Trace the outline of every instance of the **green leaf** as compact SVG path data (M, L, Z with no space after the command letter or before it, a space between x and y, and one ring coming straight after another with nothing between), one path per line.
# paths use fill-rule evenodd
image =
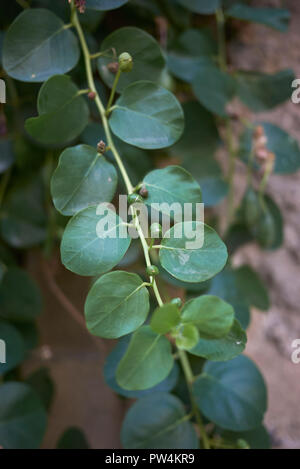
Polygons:
M231 305L215 296L209 295L203 295L199 297L191 300L185 304L181 314L183 324L184 323L192 323L198 328L201 338L220 338L225 336L230 330L232 326L234 318L234 310Z
M17 248L28 248L38 244L44 241L46 237L46 218L44 204L44 189L41 178L35 175L34 179L27 179L12 186L5 199L2 207L2 211L0 219L0 230L2 238L11 246Z
M211 14L215 12L220 5L221 1L222 0L178 0L176 1L184 7L192 11L193 12L200 14Z
M189 350L195 346L199 340L199 334L198 330L196 326L192 324L184 324L179 327L177 332L172 335L175 337L176 346L180 349Z
M217 55L217 48L216 44L209 30L188 29L179 36L171 46L167 56L167 65L172 74L176 76L176 77L189 83L192 82L200 66L204 64L212 64L213 56Z
M140 81L128 86L117 101L109 121L112 130L115 135L125 142L140 148L151 149L157 149L170 146L176 142L180 137L183 131L184 123L183 111L175 96L164 88L147 81Z
M258 112L271 109L289 99L291 95L291 84L295 76L293 70L287 69L274 74L266 74L255 72L239 72L234 76L237 81L237 95L247 107L255 112Z
M128 2L128 0L86 0L86 7L90 9L105 11L108 10L112 10L118 8L122 6Z
M18 330L22 337L24 344L24 345L26 352L30 352L31 351L38 346L39 342L39 333L36 322L34 319L33 321L29 322L17 322L14 324L15 326Z
M144 177L143 184L148 191L148 195L144 203L154 208L155 208L153 204L160 204L159 211L165 215L176 217L181 221L183 217L184 209L184 204L188 203L192 204L192 211L194 215L196 212L196 204L202 202L202 198L201 189L198 183L194 179L191 174L179 166L167 166L166 168L153 170ZM174 204L174 211L171 212L172 204Z
M80 428L74 427L70 427L62 434L57 443L57 449L65 449L69 450L80 449L87 450L85 449L90 449L90 447L85 434L84 433Z
M232 76L222 71L214 65L203 64L199 67L198 71L193 80L192 87L196 97L201 104L213 113L223 117L228 117L226 107L233 98L236 91L236 82Z
M137 401L129 410L123 422L121 433L121 438L122 444L125 449L198 449L198 439L192 424L188 421L184 406L178 398L170 394L164 393L156 393Z
M226 301L232 305L235 311L235 315L245 330L248 326L250 321L250 316L249 303L245 297L243 291L241 290L237 272L230 267L226 267L222 272L212 279L210 288L208 293L219 297Z
M207 362L204 367L203 373L195 382L193 386L194 393L197 404L204 416L223 428L235 431L247 431L259 426L263 419L267 406L267 394L265 384L261 374L253 362L245 356L242 355L232 360L225 362Z
M169 331L180 323L180 313L178 307L174 304L169 303L155 309L152 316L151 320L150 325L154 332L158 334L165 334L169 332Z
M248 431L242 432L222 431L221 434L222 438L223 438L230 443L236 443L238 439L242 439L248 443L251 449L271 449L271 445L270 436L268 432L265 427L261 425L257 428Z
M104 156L97 152L97 150L87 145L78 145L67 149L61 154L58 166L53 175L51 183L51 191L55 208L64 215L73 215L79 211L92 205L103 202L110 202L114 196L117 184L117 174L115 168L111 163L107 162Z
M217 339L205 339L201 337L196 346L188 351L191 354L205 358L211 361L225 361L230 360L242 353L245 348L247 340L246 334L242 328L237 320L235 319L231 328L227 335L221 338Z
M256 8L251 6L240 4L234 4L230 9L225 12L227 16L241 20L263 24L270 27L278 30L282 32L286 32L288 28L291 16L289 11L285 9L267 8Z
M0 348L2 352L1 341L4 341L5 347L5 354L6 362L4 363L0 362L0 376L1 376L17 367L25 358L25 347L24 342L21 335L16 328L11 324L5 321L0 320Z
M148 33L136 27L125 27L115 31L106 38L101 45L101 51L106 53L98 59L98 69L101 76L105 83L110 87L112 87L116 75L108 69L107 65L113 62L118 62L118 56L124 52L128 52L133 57L133 70L129 73L122 73L116 89L120 92L127 86L139 80L149 80L153 82L159 82L160 77L165 65L165 60L159 45L155 39Z
M220 202L226 195L228 191L228 186L223 177L221 167L214 158L214 154L219 146L220 139L213 115L195 101L184 103L183 107L185 118L185 129L182 137L170 150L171 155L180 160L183 167L191 173L201 186L203 201L206 206L211 206Z
M46 413L40 401L28 385L16 382L8 382L0 385L0 436L1 446L5 449L38 449L42 441L46 428L46 424L47 418Z
M40 292L35 284L26 272L16 267L10 267L5 273L0 284L0 318L12 321L29 322L36 318L41 312L42 302Z
M93 206L85 209L74 216L69 222L64 233L61 246L61 255L63 264L71 271L84 276L95 276L107 272L120 262L129 247L131 240L128 235L126 226L121 218L109 208L105 209L97 216L98 206Z
M227 260L227 252L226 247L215 231L208 226L200 222L187 222L180 223L171 228L164 236L159 254L160 261L165 270L178 279L187 282L195 283L204 281L211 278L224 268ZM195 240L198 235L200 237L203 229L204 242L202 247L188 248L190 243L199 243L191 240Z
M50 410L53 401L55 390L54 383L50 375L48 368L40 368L27 377L26 382L36 393L39 397L45 408L45 409Z
M269 310L270 306L270 302L268 292L259 276L249 265L244 265L239 268L236 271L238 287L242 295L249 304L263 311Z
M114 391L122 396L129 398L140 398L155 392L167 392L172 390L175 386L177 382L179 373L179 368L176 361L169 374L165 379L155 386L141 391L129 391L124 389L117 384L116 377L116 371L120 361L126 352L130 341L130 335L122 338L107 357L103 372L106 384L111 387Z
M88 123L89 110L84 98L80 96L78 88L74 84L69 76L63 75L57 75L52 77L41 87L38 98L38 117L28 119L25 124L26 131L37 141L45 145L63 145L73 140L78 137Z
M117 383L126 390L143 390L154 386L162 381L169 375L174 363L172 353L170 342L163 336L157 334L152 330L150 326L143 326L134 333L126 353L120 362L116 373Z
M300 167L300 149L297 141L285 131L273 124L265 122L261 122L254 125L262 125L264 129L267 139L267 149L276 155L274 172L280 174L286 174L296 172ZM253 129L248 128L241 137L240 146L240 157L246 162L248 162L252 144Z
M137 274L121 271L114 271L103 276L94 283L87 297L85 305L85 316L88 330L93 334L100 337L109 338L118 338L134 331L144 323L147 317L149 310L149 294L147 289L143 284L142 280Z
M77 39L71 31L66 29L64 23L54 14L51 11L43 9L27 9L17 17L8 30L5 36L3 51L3 64L4 68L9 75L15 79L27 82L43 82L53 75L66 73L74 68L78 61L79 57L79 49Z
M4 173L5 171L11 167L14 162L15 158L15 157L11 140L7 139L1 139L0 142L0 174Z

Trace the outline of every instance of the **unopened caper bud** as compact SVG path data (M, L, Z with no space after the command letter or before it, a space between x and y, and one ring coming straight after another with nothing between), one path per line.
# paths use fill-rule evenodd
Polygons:
M133 60L130 54L126 52L123 53L119 55L119 66L121 71L124 72L129 72L132 70L133 66Z
M159 223L155 222L151 224L150 229L151 238L161 238L162 236L162 227Z
M144 202L142 197L138 194L134 193L130 194L129 194L127 198L129 205L131 205L135 203L142 203Z
M174 298L171 300L171 304L172 304L176 305L179 309L182 305L182 301L181 298L177 297L178 298Z
M146 271L149 276L154 276L159 274L159 269L154 265L152 265L147 267Z
M148 196L148 191L146 187L144 186L142 186L139 192L139 193L143 198L147 198Z

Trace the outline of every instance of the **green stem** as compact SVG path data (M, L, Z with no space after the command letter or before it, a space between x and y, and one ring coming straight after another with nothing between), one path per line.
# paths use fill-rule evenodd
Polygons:
M201 416L200 412L194 398L192 386L195 379L186 353L182 350L178 348L178 352L181 363L186 380L189 392L193 412L195 416L203 444L204 449L210 449L210 445Z
M119 67L116 75L115 78L111 92L107 106L107 113L109 113L111 106L113 102L116 91L116 88L120 78L122 72L121 71L120 67Z
M95 101L102 119L102 124L104 129L108 144L113 154L122 176L128 193L129 194L134 193L134 188L130 180L121 158L116 148L111 134L105 109L99 96L96 89L92 71L90 54L78 17L77 12L73 5L71 5L72 11L72 22L77 32L83 52L85 63L88 85L92 91L96 93ZM193 411L196 417L204 447L209 449L209 443L201 419L200 413L194 401L192 390L191 379L192 373L186 353L179 349L179 354L181 363L187 380L189 379L188 385L190 390ZM135 210L136 209L132 208L132 214L135 224L142 246L147 267L152 266L149 251L149 247L144 234ZM157 286L156 281L152 276L150 279L157 302L161 306L164 304Z

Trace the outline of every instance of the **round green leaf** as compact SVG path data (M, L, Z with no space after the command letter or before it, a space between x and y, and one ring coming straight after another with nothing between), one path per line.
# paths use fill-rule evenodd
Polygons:
M74 85L69 76L63 75L57 75L52 77L41 87L38 98L38 117L28 119L25 124L26 131L37 141L45 145L63 145L73 140L79 136L88 123L89 110L84 98L80 96L78 88Z
M52 404L55 392L55 387L54 383L52 379L48 368L39 368L31 374L26 378L26 382L36 393L39 397L45 408L45 409L49 410Z
M146 32L136 27L125 27L115 31L104 40L101 45L101 49L105 54L98 59L98 69L101 76L105 83L111 88L115 78L115 74L111 72L107 66L109 63L118 61L118 57L121 53L126 52L132 56L133 60L133 69L128 73L122 73L116 90L121 91L130 84L140 80L149 80L153 82L159 82L160 77L165 65L165 60L159 45L153 37Z
M14 162L15 158L15 157L11 140L5 139L1 139L0 142L0 174L4 173L5 171L11 167Z
M0 362L0 376L3 375L9 371L12 370L22 362L25 357L25 347L24 342L21 335L16 328L11 324L5 321L0 320L0 348L2 352L1 341L4 341L5 347L5 352L6 362L4 363Z
M114 271L103 276L94 283L87 297L85 305L85 314L88 330L93 334L100 337L109 338L118 338L134 331L145 322L149 309L149 293L142 280L138 275L132 273L121 271Z
M152 316L150 324L151 328L158 334L164 334L168 333L171 329L179 324L180 320L180 313L178 307L174 304L169 303L155 309Z
M234 444L236 443L238 439L242 439L248 443L251 449L271 449L271 442L270 436L268 432L265 427L261 425L260 427L248 431L242 432L222 431L221 436L228 442Z
M136 402L129 410L124 420L121 432L121 439L123 447L127 449L198 449L198 439L192 424L188 420L184 406L178 398L170 394L164 393L155 393Z
M179 166L167 166L166 168L154 170L146 175L143 181L143 186L145 186L148 191L148 195L144 202L151 207L154 204L161 204L159 211L168 216L173 215L176 219L176 214L181 220L184 212L184 204L188 203L192 204L193 213L196 213L196 204L202 202L202 196L200 186L188 172ZM180 204L179 210L175 209L171 214L170 210L173 203L176 204Z
M180 79L190 83L192 82L197 72L200 64L211 63L212 59L217 53L217 49L216 44L210 33L206 30L188 29L181 34L175 41L168 52L167 61L168 68L170 69L171 73Z
M35 175L34 179L27 179L13 186L5 199L2 207L2 211L0 219L0 229L3 239L11 246L17 248L29 248L44 241L46 237L46 217L44 203L44 187L41 178Z
M128 0L86 0L86 7L90 9L97 10L105 11L108 10L112 10L118 8L122 6L128 2Z
M85 209L74 216L69 222L64 233L61 246L61 255L63 264L71 271L84 276L95 276L107 272L120 262L129 247L131 240L128 235L126 226L121 218L114 212L108 208L104 210L104 213L97 215L98 206L93 206Z
M288 28L291 16L290 12L286 9L274 8L257 8L243 4L238 3L238 4L233 5L230 9L225 12L227 16L241 20L258 23L265 25L278 30L282 32L286 32Z
M167 392L172 390L175 386L177 382L179 374L179 368L176 361L169 374L165 379L155 386L142 391L129 391L124 389L117 384L116 377L116 371L120 361L126 352L130 341L130 336L126 336L121 339L108 356L103 370L104 377L106 382L114 391L122 396L129 398L140 398L153 393L154 392Z
M193 12L200 14L211 14L215 12L220 5L221 1L222 0L177 0L177 2L181 4L184 7L192 11Z
M267 148L276 155L274 173L285 174L296 172L300 167L300 149L297 140L295 139L282 129L273 124L265 122L261 122L256 125L263 125L267 140ZM240 146L240 157L246 162L248 162L251 150L252 143L253 129L248 128L241 137Z
M181 314L183 324L184 323L192 323L197 327L200 333L200 337L209 338L217 338L224 337L230 330L232 326L234 318L234 310L231 305L215 296L209 295L203 295L189 301L185 304Z
M236 82L230 75L222 71L214 65L202 64L204 65L199 66L198 71L193 80L192 87L196 97L203 106L213 113L225 118L227 115L226 105L231 101L234 96L236 89Z
M227 251L226 247L215 231L210 227L200 222L186 222L175 225L164 236L159 254L160 261L164 269L176 278L183 281L192 283L201 282L209 279L222 270L226 263L227 259ZM194 242L196 234L204 229L204 242L202 247L198 248L187 249L188 243ZM178 233L180 236L176 237Z
M188 350L189 350L195 346L199 340L199 333L197 327L192 324L184 324L179 327L177 332L172 335L175 337L176 346L181 349Z
M128 86L117 101L109 121L112 130L115 135L125 142L140 148L151 149L157 149L170 146L178 140L183 132L184 122L183 112L181 107L175 96L164 88L147 81L140 81Z
M77 40L74 34L69 30L65 29L64 23L54 14L50 11L45 9L27 9L17 17L8 30L5 36L3 51L3 64L4 68L9 75L15 79L27 82L42 82L56 74L63 74L74 68L78 61L79 57L79 49Z
M291 95L291 84L293 81L295 76L293 71L289 69L273 74L266 74L255 72L239 72L234 76L237 81L237 94L242 101L252 110L255 112L271 109L289 99Z
M39 290L35 284L25 271L15 267L11 267L6 271L0 284L0 318L12 321L30 322L40 314L42 305L41 295Z
M169 374L173 366L174 360L172 355L171 344L165 337L157 334L152 330L150 326L143 326L134 333L126 353L120 362L116 374L117 383L126 390L143 390L154 386L164 380Z
M263 311L268 310L270 306L270 302L268 292L258 274L248 265L244 265L237 269L236 271L238 287L241 293L249 304Z
M235 431L243 431L250 430L260 425L263 419L267 406L267 394L265 384L261 374L253 362L245 356L242 355L232 360L225 362L207 362L204 367L202 375L194 382L193 388L196 401L199 408L206 418L207 418L223 428Z
M38 398L28 385L16 382L8 382L0 385L0 436L1 446L5 449L35 449L39 448L45 432L47 419L46 412Z
M217 339L205 339L201 337L196 346L188 351L191 354L205 358L211 361L225 361L230 360L242 353L245 348L247 340L246 334L242 328L237 320L234 320L233 324L230 330L227 335L221 338Z
M51 191L55 208L64 215L72 215L89 206L104 202L110 202L114 196L117 184L117 174L115 168L111 163L107 162L104 156L97 152L97 150L87 145L80 145L67 149L61 154L58 166L53 175L51 183Z

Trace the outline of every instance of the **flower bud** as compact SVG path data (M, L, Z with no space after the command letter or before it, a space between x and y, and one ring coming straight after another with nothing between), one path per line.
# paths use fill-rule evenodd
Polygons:
M106 149L106 145L104 141L102 139L97 145L97 149L98 153L103 154L105 153Z
M123 52L119 57L119 66L121 71L124 72L129 72L132 70L133 66L133 60L130 54L126 52Z
M146 271L149 276L155 276L159 274L159 269L154 265L152 265L147 267Z
M173 298L170 303L176 305L179 309L182 305L182 301L181 298L177 297L178 298Z
M94 100L96 97L96 92L92 91L88 93L88 97L90 100Z
M134 193L130 194L129 194L127 198L129 205L131 205L135 203L142 203L144 202L142 197L138 194Z
M161 238L162 236L162 227L159 223L155 222L151 224L150 228L150 232L151 238Z
M145 186L142 186L139 192L139 193L143 198L147 198L148 196L148 191Z
M107 64L107 68L111 73L116 74L118 71L119 66L118 62L112 62Z

